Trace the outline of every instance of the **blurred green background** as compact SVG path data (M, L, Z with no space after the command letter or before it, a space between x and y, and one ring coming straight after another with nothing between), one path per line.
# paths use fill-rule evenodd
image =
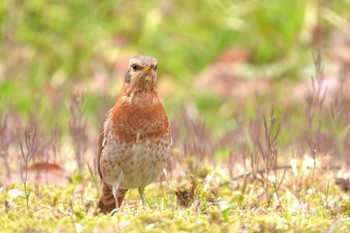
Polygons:
M33 114L48 128L58 125L66 129L69 119L69 99L74 92L81 91L85 93L84 111L88 120L94 128L98 129L102 117L118 95L128 58L138 54L143 54L155 57L159 60L160 92L167 110L171 115L188 104L194 104L202 115L204 121L210 124L219 116L225 118L225 114L217 110L227 102L236 102L227 96L224 98L210 89L205 91L196 88L196 83L201 82L200 74L219 59L228 60L230 66L238 60L241 65L236 71L241 79L262 79L277 84L286 79L297 81L305 77L305 70L312 70L312 52L319 50L325 55L332 44L332 37L334 32L348 26L350 21L350 0L325 1L309 0L290 0L286 1L274 0L261 1L255 0L203 0L199 1L175 0L154 1L116 0L99 1L95 0L63 0L57 1L35 0L1 0L0 5L0 34L1 40L0 63L0 112L4 113L15 110L27 117ZM248 115L256 110L255 106L245 110ZM222 129L228 125L223 121Z

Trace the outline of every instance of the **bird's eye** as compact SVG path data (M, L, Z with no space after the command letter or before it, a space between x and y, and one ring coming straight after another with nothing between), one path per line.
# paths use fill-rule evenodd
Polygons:
M131 67L134 71L141 70L141 67L135 64L134 64L132 65L131 66Z
M154 65L154 70L157 70L157 65Z

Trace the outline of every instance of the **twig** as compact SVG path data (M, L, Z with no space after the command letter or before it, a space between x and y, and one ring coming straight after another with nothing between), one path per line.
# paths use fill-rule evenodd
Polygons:
M250 172L237 176L233 178L229 181L223 183L219 186L223 186L227 185L231 182L236 181L249 176L253 176L253 177L257 174L262 174L267 171L266 170L265 168L259 170ZM282 165L280 166L275 166L270 169L272 170L288 170L293 168L289 165ZM338 170L342 167L338 165L334 165L335 166L326 167L321 168L325 170L330 169L334 170Z
M264 136L264 140L266 148L264 149L259 140L258 144L265 167L265 171L266 179L264 179L264 188L266 199L269 204L272 197L268 192L269 186L269 179L270 173L273 167L276 166L278 158L277 141L278 136L280 131L280 127L279 123L276 127L276 118L274 114L273 107L272 105L269 120L266 119L265 115L263 116ZM273 186L278 197L278 190L277 188L281 185L277 185L277 175L276 178L274 182L273 181ZM284 174L283 177L284 179Z
M350 218L342 218L340 219L339 219L333 223L327 232L328 233L333 233L337 226L339 222L348 221L350 221Z
M37 144L36 137L37 129L37 125L36 123L32 123L27 127L26 128L24 134L26 152L23 148L22 142L20 142L20 147L23 160L24 164L24 166L21 160L20 163L20 169L21 181L22 179L25 194L27 210L29 211L29 199L30 193L27 186L28 168L29 163L33 158L36 148Z
M73 145L74 147L75 154L77 166L79 174L81 174L84 164L84 155L87 149L88 140L89 140L87 132L87 126L83 116L83 107L84 97L83 93L77 92L71 97L70 106L69 106L71 114L71 118L69 122L69 131L71 136L74 141Z
M10 134L11 136L10 130L8 124L7 116L3 117L0 116L0 157L2 157L4 162L4 166L6 171L6 174L7 178L10 178L10 167L8 159L9 154L8 153L9 148L11 140L12 140Z
M98 180L100 179L96 178L96 174L92 168L91 167L89 163L87 161L87 166L91 177L97 191L98 196L99 194L100 186Z

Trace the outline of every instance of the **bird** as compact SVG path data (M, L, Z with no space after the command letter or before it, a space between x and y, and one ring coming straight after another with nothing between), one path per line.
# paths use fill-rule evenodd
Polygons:
M97 155L97 168L101 181L102 190L97 207L100 213L112 213L119 209L128 190L137 188L143 205L145 207L144 191L145 187L155 180L165 168L170 151L172 141L171 137L169 120L157 93L157 59L147 56L142 55L133 57L129 60L129 64L120 93L113 107L108 112L103 123L99 139L99 149Z

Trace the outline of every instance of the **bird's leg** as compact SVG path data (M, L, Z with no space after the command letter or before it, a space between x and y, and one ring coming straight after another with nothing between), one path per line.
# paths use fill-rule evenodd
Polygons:
M114 197L116 204L116 210L120 209L119 208L118 197L119 190L119 186L123 178L123 172L121 171L118 178L114 184L113 183L112 189L112 193Z
M116 208L112 210L110 214L113 215L117 212L119 208L118 199L118 194L119 184L120 183L116 182L112 185L112 193L115 200L116 206Z
M144 208L145 207L146 207L143 193L144 191L144 187L140 186L139 185L138 190L139 194Z
M116 204L116 209L119 209L118 198L118 194L119 184L115 183L115 185L114 183L112 187L112 191Z
M156 163L157 162L153 161L152 165L149 169L147 175L148 173L148 181L146 182L144 183L150 183L149 181L152 181L154 176L154 169L156 165ZM141 185L138 187L138 191L144 208L145 210L146 206L144 195L144 192L145 186L143 185Z
M164 169L166 168L162 169L162 172L168 185L170 188L171 190L171 188L168 178L166 169Z

